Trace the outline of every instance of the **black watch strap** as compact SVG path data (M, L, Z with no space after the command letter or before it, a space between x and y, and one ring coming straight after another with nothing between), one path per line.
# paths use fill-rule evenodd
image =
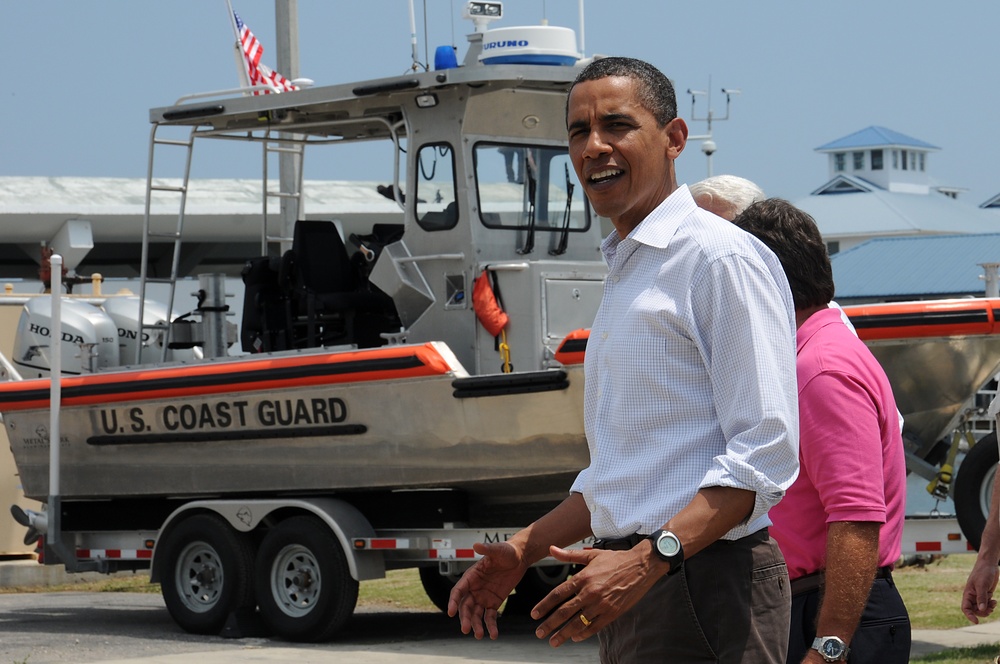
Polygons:
M670 567L667 573L668 576L678 573L681 569L684 561L684 555L683 548L679 539L675 534L668 530L660 530L647 537L651 540L653 547L653 552L662 560L669 563Z

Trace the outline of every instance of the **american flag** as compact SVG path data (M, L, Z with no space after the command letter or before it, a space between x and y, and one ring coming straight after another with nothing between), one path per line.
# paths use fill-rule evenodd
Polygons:
M293 91L299 89L279 73L272 70L260 62L263 51L263 47L251 31L242 21L236 12L234 12L239 38L250 85L272 85L279 92ZM255 90L253 95L262 94L268 94L271 90Z

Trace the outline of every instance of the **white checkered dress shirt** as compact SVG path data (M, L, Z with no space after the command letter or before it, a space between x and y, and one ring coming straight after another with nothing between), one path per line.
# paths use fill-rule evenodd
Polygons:
M585 358L585 424L592 464L581 472L571 490L581 492L591 510L594 535L612 538L656 531L690 501L701 487L726 486L755 491L757 500L750 518L726 534L725 539L739 539L771 524L766 514L796 477L798 469L798 419L795 362L795 328L793 304L784 273L776 257L759 241L726 221L698 208L684 185L664 201L623 241L613 232L601 246L609 266L602 302L591 331Z

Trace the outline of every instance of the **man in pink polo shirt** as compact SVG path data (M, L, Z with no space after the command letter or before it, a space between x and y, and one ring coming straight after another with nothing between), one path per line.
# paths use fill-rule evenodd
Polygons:
M792 290L797 324L797 369L800 422L800 474L779 504L770 510L771 532L786 558L792 590L792 612L788 662L867 662L889 664L909 661L910 625L906 609L891 577L892 564L899 558L905 511L906 477L904 454L896 405L887 377L868 349L842 321L838 310L828 306L834 295L831 264L820 233L811 217L782 199L770 199L750 205L733 223L761 239L780 259Z

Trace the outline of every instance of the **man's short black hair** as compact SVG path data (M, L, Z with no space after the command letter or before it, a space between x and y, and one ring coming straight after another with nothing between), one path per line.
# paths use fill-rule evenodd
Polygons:
M579 83L609 77L625 77L637 81L639 102L645 108L651 112L661 128L677 117L677 107L675 93L672 83L660 70L645 61L624 57L608 57L595 59L582 70L575 80L569 92ZM567 98L567 118L568 116L568 96Z
M779 198L772 198L752 204L734 220L734 224L755 236L771 249L780 260L790 286L796 311L817 306L827 305L834 297L834 284L831 265L826 245L813 218L787 201Z

